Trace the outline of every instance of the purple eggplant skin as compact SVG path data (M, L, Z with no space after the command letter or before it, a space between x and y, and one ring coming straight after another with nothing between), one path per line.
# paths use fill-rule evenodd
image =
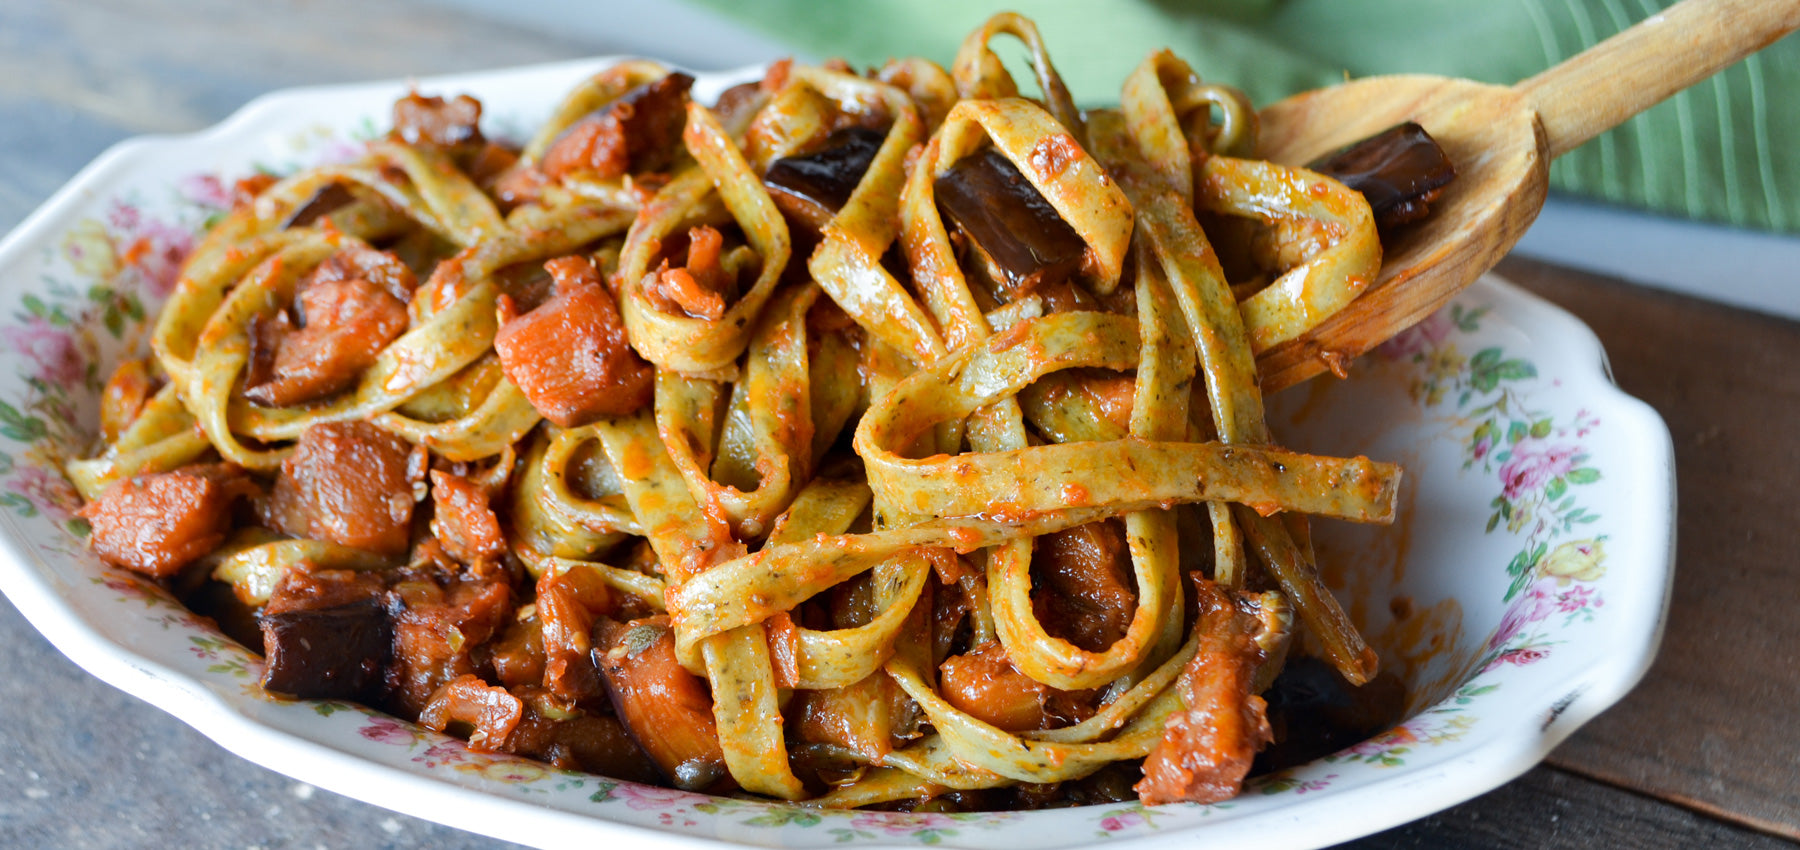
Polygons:
M620 623L605 617L597 618L593 635L593 657L601 673L617 716L628 734L673 785L683 790L725 793L734 786L724 760L706 683L683 669L675 658L673 633L666 617L661 616Z
M621 122L631 150L633 172L661 170L671 163L685 125L687 96L695 79L686 73L674 72L658 80L637 87L606 108Z
M295 210L283 224L284 229L312 226L319 220L356 200L355 196L340 183L329 183L321 188L305 203Z
M676 72L639 86L567 127L545 152L541 165L544 173L554 179L575 171L589 171L605 179L628 173L658 172L671 166L681 146L688 95L695 79L686 73Z
M772 162L763 177L764 184L778 207L791 224L814 233L820 233L826 224L846 204L872 162L886 136L880 131L863 127L850 127L831 133L820 150L807 155L784 157Z
M1455 177L1455 167L1441 147L1418 123L1407 122L1348 146L1312 162L1308 168L1336 179L1348 187L1363 194L1370 206L1378 227L1383 230L1423 218L1429 213L1429 205Z
M282 580L258 619L263 635L266 663L261 685L266 692L301 699L342 699L370 702L379 697L392 642L386 583L379 574L329 570L297 570Z
M940 213L988 258L1010 300L1068 279L1082 268L1087 248L1084 241L1012 163L992 147L957 161L948 171L935 179L934 188Z

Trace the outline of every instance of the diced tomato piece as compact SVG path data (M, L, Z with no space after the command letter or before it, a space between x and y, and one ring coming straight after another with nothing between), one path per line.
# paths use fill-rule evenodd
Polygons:
M397 558L406 554L410 538L414 478L409 469L410 446L403 440L362 420L317 424L305 430L291 455L284 461L274 489L264 508L264 519L270 526L293 535L338 543Z
M1238 793L1258 751L1273 738L1263 699L1251 693L1253 674L1264 659L1251 634L1255 627L1244 622L1228 592L1203 579L1196 581L1199 615L1195 627L1200 647L1177 681L1184 709L1169 715L1163 737L1144 760L1144 779L1134 787L1146 805L1185 801L1207 804L1229 799Z
M152 375L150 361L146 359L130 359L119 363L103 389L100 402L100 419L102 434L106 442L112 443L135 421L145 405L161 385Z
M497 559L506 552L506 543L496 515L489 505L488 495L481 487L465 478L434 469L430 474L434 514L431 526L433 532L452 557L467 565Z
M217 548L223 542L231 524L231 502L252 487L235 467L193 467L171 472L142 475L116 482L77 514L90 523L89 545L105 562L158 578L171 576L190 563Z
M353 386L363 371L375 363L383 349L407 328L408 318L405 304L374 283L359 278L318 283L306 288L298 298L308 323L294 331L283 316L253 324L251 368L246 378L245 396L258 404L278 407L299 404L328 397Z
M644 279L644 292L663 312L714 321L722 319L730 303L737 295L736 279L721 265L722 236L716 229L704 225L690 229L685 266L673 268L665 261L659 269Z
M630 348L622 318L589 259L571 256L550 261L546 266L556 280L557 294L543 305L506 322L495 336L495 346L504 372L544 417L563 427L577 427L603 417L627 415L649 404L655 370Z
M467 723L473 728L468 739L471 748L477 751L495 751L503 749L525 714L525 706L520 699L503 688L488 685L476 675L465 674L446 683L438 689L420 713L419 723L437 731L446 731L453 722Z
M409 717L417 717L440 687L457 678L477 671L473 652L496 636L514 610L510 586L501 578L448 577L439 574L409 578L394 585L393 642L392 659L385 673L390 708Z

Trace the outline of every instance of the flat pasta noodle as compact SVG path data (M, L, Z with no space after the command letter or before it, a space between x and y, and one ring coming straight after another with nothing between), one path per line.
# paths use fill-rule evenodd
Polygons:
M708 106L657 62L622 61L578 83L519 148L481 135L478 104L409 95L408 116L354 159L260 182L198 242L149 337L160 385L123 382L104 448L66 471L98 517L159 476L227 506L162 534L207 534L210 549L162 576L183 594L220 587L275 640L333 594L377 593L330 615L382 619L381 682L358 693L405 716L474 723L472 745L663 779L686 789L749 793L825 806L916 805L954 793L1082 782L1110 765L1150 759L1180 718L1205 715L1194 669L1235 651L1248 682L1221 710L1256 711L1292 646L1310 646L1352 683L1373 678L1376 659L1319 575L1307 517L1391 523L1402 471L1378 460L1313 455L1276 446L1266 423L1256 353L1302 336L1373 285L1382 251L1366 201L1328 176L1238 157L1255 146L1256 115L1239 91L1203 81L1169 51L1154 52L1123 83L1118 109L1077 110L1031 20L1007 12L969 34L950 69L913 57L867 72L782 62ZM1005 269L938 194L974 156L992 157L1077 240L1056 267ZM297 339L319 346L357 316L306 316L301 297L326 284L384 292L385 330L360 360L328 348L352 367L328 394L281 405L245 390ZM646 764L583 762L582 720L623 727ZM1007 34L1026 45L1042 97L1026 98L989 45ZM1266 284L1228 278L1223 242L1260 227L1244 253ZM979 657L995 678L973 693L946 671ZM498 723L472 699L518 709L512 726ZM824 212L792 213L779 193L800 193ZM405 538L406 548L372 543L371 527ZM1214 600L1213 615L1192 623L1194 597ZM359 263L405 267L403 284ZM778 166L805 179L778 185Z
M1191 185L1194 175L1185 156L1174 150L1199 141L1183 136L1179 109L1165 82L1171 78L1191 93L1199 80L1184 63L1164 51L1152 55L1128 80L1122 99L1122 123L1112 130L1127 139L1108 138L1096 145L1117 161L1114 169L1127 176L1122 183L1133 200L1142 234L1145 264L1140 273L1165 281L1196 344L1216 433L1224 442L1257 445L1270 442L1256 381L1252 333L1246 326L1264 313L1238 308L1215 251L1194 215ZM1349 679L1360 684L1374 674L1374 657L1329 593L1322 591L1304 552L1290 543L1288 528L1253 512L1238 512L1236 522L1224 503L1209 503L1214 522L1215 578L1228 588L1241 585L1245 571L1241 529L1248 529L1256 550L1297 602L1308 624L1324 645L1326 653ZM1202 172L1223 158L1208 158Z
M699 104L689 103L685 143L698 165L674 178L656 197L634 225L620 256L620 307L634 343L646 359L658 366L691 375L724 374L747 346L755 319L771 296L791 253L788 228L739 148L712 112ZM714 194L741 228L756 255L756 276L750 287L715 321L670 313L651 303L643 290L645 276L652 274L651 259L663 240L676 233L695 209L712 198Z
M786 509L812 468L814 433L806 313L820 293L810 285L782 291L763 313L749 343L741 379L731 386L704 378L688 378L668 369L658 370L655 408L659 434L690 489L723 512L736 533L746 537L764 537L776 516ZM730 392L719 445L701 453L702 433L711 436L719 405ZM710 456L713 470L704 469Z
M391 566L390 561L363 550L324 541L301 539L285 539L254 533L261 529L245 529L214 553L213 577L232 586L239 600L247 604L260 605L267 603L276 585L287 571L302 561L325 568L377 571Z
M808 270L825 292L869 333L920 363L935 359L947 350L933 321L880 260L899 234L896 211L906 179L905 159L923 138L923 126L916 107L907 96L895 88L845 75L804 70L795 76L793 85L806 85L826 96L846 100L853 97L876 101L888 109L893 119L881 145L841 209L824 227L820 244L808 261Z
M96 458L72 460L65 465L65 472L85 500L96 499L114 482L139 474L171 471L195 461L212 448L202 431L197 429L194 418L181 402L177 386L168 382L139 411L135 420Z
M512 542L513 551L536 574L543 573L545 559L566 558L579 560L615 548L629 537L644 533L626 499L616 473L607 465L605 476L582 476L574 458L585 444L591 449L599 445L599 437L592 426L576 429L553 429L530 441L521 461L511 505L516 537Z

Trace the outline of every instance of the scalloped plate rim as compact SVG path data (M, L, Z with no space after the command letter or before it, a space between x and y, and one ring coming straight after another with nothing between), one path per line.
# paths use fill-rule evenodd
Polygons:
M1560 308L1491 274L1475 285L1547 323L1533 326L1532 337L1575 343L1583 357L1558 374L1581 380L1604 398L1613 423L1630 422L1646 466L1639 470L1653 485L1636 489L1637 502L1627 513L1644 524L1663 526L1641 568L1660 569L1660 605L1628 613L1609 657L1572 672L1530 699L1535 709L1482 728L1481 742L1460 749L1450 758L1250 817L1183 825L1109 840L1149 848L1201 836L1269 848L1308 847L1353 839L1416 819L1485 793L1529 770L1578 727L1620 699L1647 673L1662 638L1673 580L1675 498L1673 445L1666 425L1652 408L1616 388L1600 342L1586 325ZM262 722L204 683L135 652L86 619L57 592L55 574L21 543L29 537L10 514L0 515L0 588L36 629L71 660L92 674L182 720L234 754L298 780L375 805L495 838L551 846L578 836L629 840L631 844L712 848L735 841L635 824L559 809L386 765ZM26 252L58 234L72 213L149 158L173 148L241 142L284 106L322 97L392 91L405 85L441 86L489 83L499 78L576 77L628 57L597 58L403 80L290 88L259 96L216 125L193 133L135 137L111 146L0 240L0 274L22 261ZM713 87L748 78L758 68L695 75ZM1085 836L1070 841L1030 843L1034 847L1076 846L1092 841ZM917 846L895 836L859 846ZM534 817L527 829L508 817L523 813ZM1580 697L1561 710L1557 706L1568 694ZM408 793L394 796L394 782L405 785ZM982 837L1006 835L1005 826ZM19 356L6 351L0 362Z

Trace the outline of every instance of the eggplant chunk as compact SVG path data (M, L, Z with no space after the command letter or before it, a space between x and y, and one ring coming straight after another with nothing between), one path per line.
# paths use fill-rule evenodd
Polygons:
M795 690L787 713L800 740L831 745L857 752L870 762L877 761L891 753L894 745L892 734L894 730L893 692L899 688L884 671L878 671L849 686L817 690Z
M590 714L563 704L536 686L505 688L491 686L471 673L442 685L420 716L420 723L433 729L467 736L472 749L516 754L547 762L565 770L582 770L618 779L655 785L661 776L616 718Z
M542 170L549 177L556 180L570 173L588 172L602 179L669 168L685 124L687 95L695 78L677 71L655 81L636 87L605 107L571 125L544 154Z
M1115 519L1086 524L1039 538L1033 562L1032 584L1043 591L1033 594L1037 616L1054 634L1090 652L1103 652L1126 634L1134 615L1137 601L1123 521Z
M851 127L835 131L827 137L824 148L812 154L780 158L770 164L763 181L776 205L790 222L814 232L821 232L825 225L846 203L868 169L885 138L885 133L866 127Z
M577 712L560 720L567 712L540 692L528 688L514 691L522 700L524 715L499 750L544 761L566 770L580 770L616 779L654 785L662 782L659 771L633 740L622 724L615 717Z
M1198 614L1194 629L1200 647L1184 668L1176 686L1184 707L1166 720L1163 738L1151 749L1143 764L1144 779L1134 786L1146 806L1182 801L1210 804L1237 796L1257 752L1273 739L1264 700L1251 692L1257 668L1266 660L1256 638L1262 627L1255 616L1241 612L1232 593L1201 577L1195 580Z
M538 580L536 591L536 613L540 622L540 643L545 660L542 681L547 691L564 700L578 702L598 695L601 688L593 656L592 632L596 617L616 613L619 606L617 595L591 570L578 567L564 571L550 571Z
M437 689L460 676L477 672L477 650L498 634L515 607L509 582L499 577L450 576L434 572L415 572L401 576L392 589L389 606L393 633L391 661L384 672L386 687L384 694L390 711L414 719L427 706Z
M393 134L408 144L446 149L478 150L485 142L479 126L483 106L477 99L465 94L451 99L421 95L416 90L396 101L393 107Z
M282 225L283 229L312 226L323 218L355 201L355 196L341 184L335 182L327 184L314 193L308 201L298 207Z
M997 273L995 281L1006 288L1007 301L1026 296L1040 287L1065 281L1082 267L1087 247L1081 238L1013 164L993 147L962 159L933 183L940 212L984 253Z
M485 654L485 663L492 667L497 682L509 688L542 685L546 667L546 657L542 640L542 621L535 609L528 609L529 613L516 617L505 625L500 635L488 645Z
M368 701L378 693L391 643L391 628L385 594L386 584L382 576L372 572L315 569L303 564L289 571L276 586L259 619L265 644L266 664L261 684L265 691L303 699L345 699Z
M675 656L673 632L665 615L624 623L602 618L594 630L594 652L617 714L631 736L670 781L682 790L707 791L730 781L720 744L710 698L704 683L681 667Z
M1364 195L1370 206L1379 228L1384 229L1420 219L1428 214L1428 206L1455 176L1455 167L1438 143L1417 123L1407 122L1348 146L1308 165L1310 169L1334 178Z
M244 397L259 406L284 407L320 400L347 390L377 361L385 347L404 332L408 324L406 303L370 281L350 278L311 285L298 298L308 319L306 326L294 330L281 312L273 321L260 316L251 322L251 366L245 377Z
M231 507L238 497L256 489L236 466L222 465L194 465L170 472L141 475L115 482L76 514L90 523L89 546L104 562L157 578L171 578L184 567L220 546L225 540L231 524Z
M656 769L616 718L597 715L585 715L568 720L542 724L549 727L548 740L537 739L529 742L535 746L521 752L568 769L578 769L618 779L654 785L658 778ZM535 715L528 715L528 721L535 720ZM542 727L534 724L531 728L535 730Z
M628 415L651 402L655 370L632 349L619 308L589 259L570 255L544 264L556 281L557 295L531 312L505 320L493 341L504 373L546 419L564 427L580 427L601 418Z
M489 497L482 487L469 479L439 470L433 470L429 473L432 484L430 491L434 509L431 528L450 555L465 565L496 561L506 552L506 543L496 515L489 504Z
M412 493L416 477L409 461L411 447L405 441L363 420L319 423L304 430L293 452L285 459L270 495L260 506L265 526L296 536L328 541L397 559L407 554L414 503Z
M1000 729L1013 732L1050 728L1058 724L1045 708L1053 690L1017 670L998 641L989 641L965 654L948 657L939 668L943 698L959 710Z

